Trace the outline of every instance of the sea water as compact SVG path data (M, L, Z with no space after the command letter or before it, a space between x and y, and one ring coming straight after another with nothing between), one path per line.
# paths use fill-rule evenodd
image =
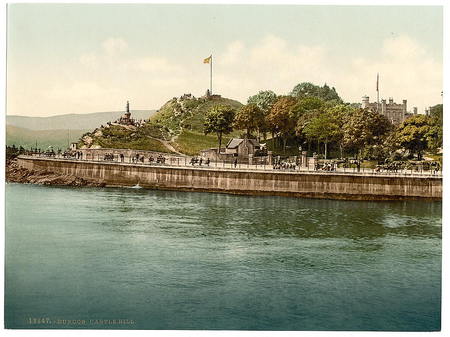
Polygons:
M441 202L414 201L380 202L320 200L277 197L260 197L118 188L77 188L6 184L6 256L5 323L8 328L102 328L125 329L227 329L260 330L374 330L419 331L440 329L441 284Z

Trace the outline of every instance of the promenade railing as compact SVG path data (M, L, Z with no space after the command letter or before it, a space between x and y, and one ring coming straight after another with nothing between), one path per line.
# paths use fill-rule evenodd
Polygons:
M21 157L28 157L62 161L67 160L79 162L98 162L125 165L140 166L146 167L150 166L159 167L177 167L201 169L206 170L210 169L231 171L235 170L253 172L301 173L302 174L309 173L314 174L329 175L331 174L371 176L382 176L397 177L401 176L408 177L442 177L442 171L438 170L408 169L386 170L379 170L371 168L358 167L344 168L335 168L331 170L316 169L308 166L309 167L296 166L283 168L272 165L264 164L233 163L222 161L210 161L208 164L205 160L195 162L191 162L193 157L170 156L164 157L155 157L153 161L149 161L149 158L144 158L143 163L139 158L131 157L125 157L115 156L110 159L105 159L104 155L92 156L88 158L82 157L65 157L61 155L50 156L42 153L25 156Z

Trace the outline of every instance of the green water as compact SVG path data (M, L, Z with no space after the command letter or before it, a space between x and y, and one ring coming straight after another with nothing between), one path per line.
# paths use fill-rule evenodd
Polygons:
M6 261L5 321L8 328L83 328L315 330L440 330L441 272L441 203L417 201L393 202L363 202L264 197L125 189L66 188L8 184L6 188Z

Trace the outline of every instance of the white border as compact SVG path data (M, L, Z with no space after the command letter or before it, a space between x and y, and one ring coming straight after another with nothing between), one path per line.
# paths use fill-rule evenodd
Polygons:
M295 331L285 332L239 331L166 331L142 330L4 330L3 326L4 312L4 306L0 306L1 334L8 336L23 336L31 334L35 336L77 336L81 335L94 336L121 336L125 335L142 336L150 334L154 336L254 336L262 337L271 336L375 336L435 336L446 335L450 333L450 323L443 317L450 317L449 302L449 281L450 269L448 256L450 247L450 241L447 236L448 232L446 228L448 221L448 198L450 194L445 178L444 179L443 210L444 209L442 230L443 236L442 245L443 249L442 266L443 287L442 292L442 331L433 333L423 332L400 333L396 332L299 332ZM249 0L245 1L234 0L230 1L206 0L149 1L135 0L131 3L180 4L276 4L322 5L392 6L396 5L435 6L444 6L444 27L443 31L444 45L444 93L450 92L449 79L449 70L448 61L450 56L449 47L449 30L450 6L443 0L381 0L377 1L369 0L330 0L326 1L284 0L279 1L269 0ZM6 4L0 7L0 45L5 46L0 54L1 66L1 88L6 94ZM70 1L54 1L18 0L11 3L126 3L125 0L89 1L74 0ZM1 125L0 132L1 141L0 157L3 163L0 179L4 182L5 134L5 126ZM1 275L2 286L0 292L2 299L4 298L4 226L0 236L2 244ZM444 109L444 153L450 143L447 138L447 131L450 120ZM0 203L0 214L3 224L5 212L4 184L1 184ZM5 123L6 95L0 95L0 105L3 109L3 116L2 123ZM444 178L450 174L448 155L444 155ZM450 103L449 94L445 94L444 99L444 107L448 107Z

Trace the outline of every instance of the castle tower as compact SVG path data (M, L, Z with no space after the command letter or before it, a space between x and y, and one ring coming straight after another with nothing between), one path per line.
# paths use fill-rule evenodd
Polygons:
M369 97L367 96L363 96L362 99L362 108L364 109L369 107Z

